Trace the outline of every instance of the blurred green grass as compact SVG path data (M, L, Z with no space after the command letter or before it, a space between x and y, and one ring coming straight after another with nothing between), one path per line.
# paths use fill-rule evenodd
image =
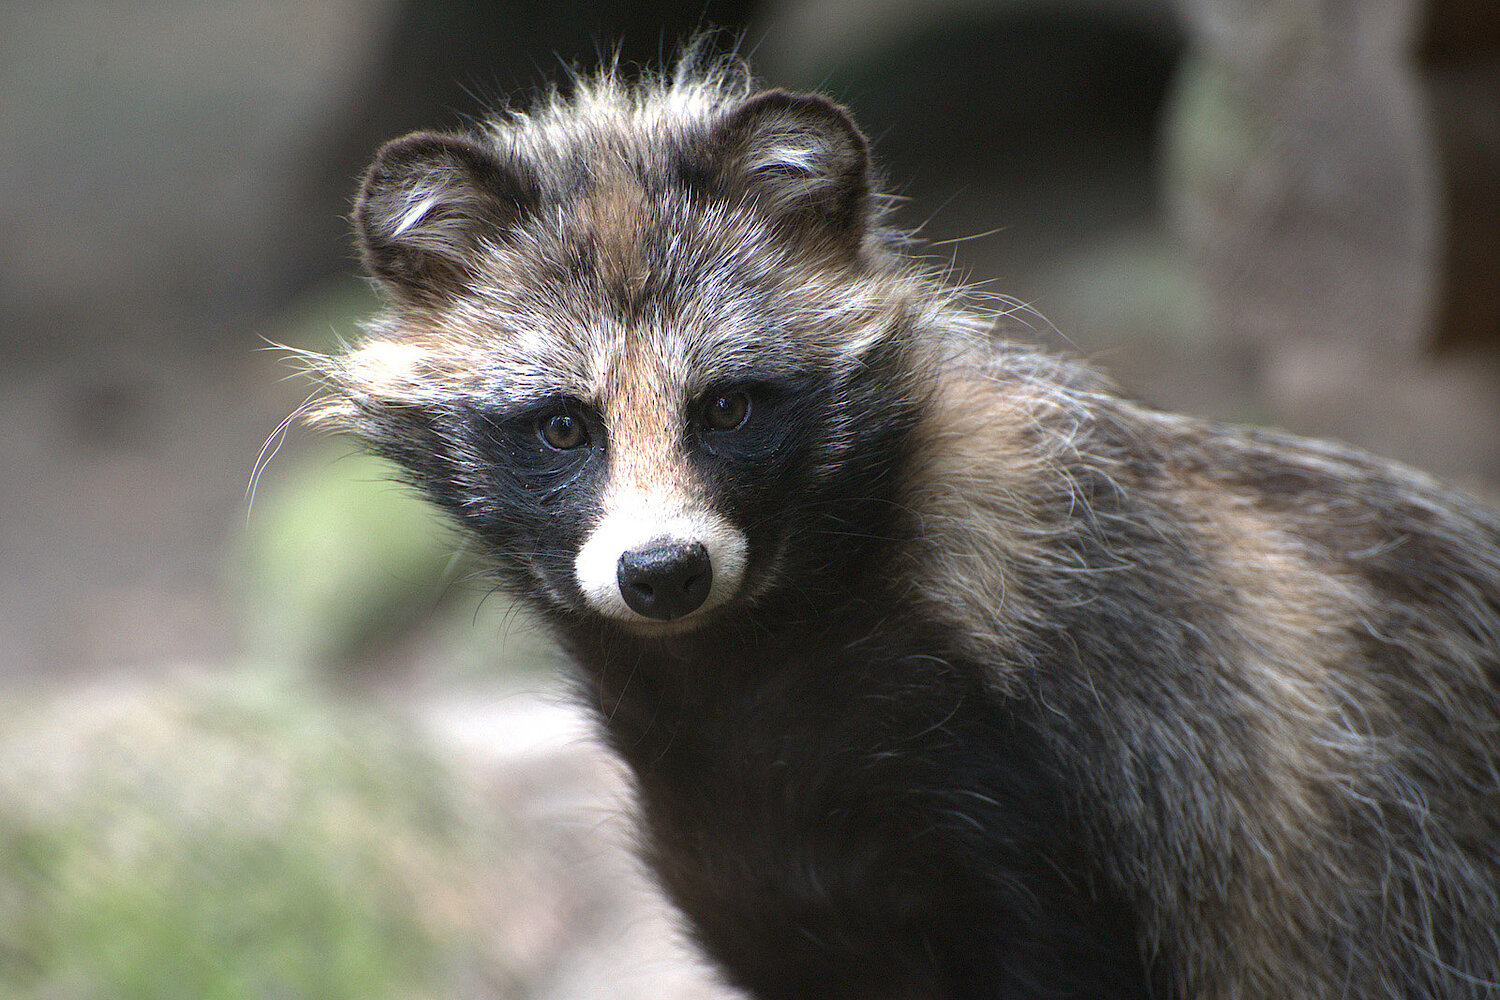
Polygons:
M507 838L474 796L407 725L368 706L323 697L282 673L154 682L139 688L97 688L44 700L9 701L0 715L0 995L25 1000L66 997L84 1000L274 1000L448 996L454 977L504 980L473 920Z

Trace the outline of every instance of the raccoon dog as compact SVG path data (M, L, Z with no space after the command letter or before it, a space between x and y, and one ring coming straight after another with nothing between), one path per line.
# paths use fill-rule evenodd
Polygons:
M1500 996L1500 516L1420 474L1344 448L1164 414L1121 398L1085 368L993 340L962 295L906 256L883 220L863 137L843 110L821 97L753 90L740 70L684 71L632 84L607 74L463 135L417 133L385 145L365 178L354 218L365 261L389 303L359 344L322 364L329 389L312 418L355 434L457 520L576 661L582 691L636 783L644 851L660 882L729 980L761 998L1471 998Z

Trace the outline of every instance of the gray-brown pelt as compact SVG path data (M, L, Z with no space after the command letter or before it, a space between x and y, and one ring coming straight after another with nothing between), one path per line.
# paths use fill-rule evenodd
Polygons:
M1500 997L1500 516L1419 473L1341 447L1166 415L1122 398L1086 368L992 340L963 295L907 257L882 219L864 140L843 111L820 97L754 92L739 70L691 68L634 85L606 75L464 136L420 134L387 145L366 178L355 218L366 261L390 305L348 354L319 361L329 389L314 418L356 434L453 516L577 661L580 692L636 780L643 851L698 938L732 981L763 997L1162 997L1201 1000Z
M1151 952L1174 969L1172 995L1223 997L1440 997L1500 995L1500 572L1500 518L1471 499L1414 472L1340 447L1165 415L1094 392L1058 392L1057 375L1002 355L981 380L957 391L958 406L987 432L955 435L931 450L930 499L912 501L941 525L919 545L912 575L973 634L977 658L1008 650L999 683L1034 690L1050 712L1047 734L1073 762L1080 801L1107 804L1091 820L1101 855L1144 915ZM1004 538L975 524L1006 525Z

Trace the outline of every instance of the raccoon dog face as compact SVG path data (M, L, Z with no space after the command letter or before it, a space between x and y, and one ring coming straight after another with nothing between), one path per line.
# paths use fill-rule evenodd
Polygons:
M420 133L387 144L365 178L355 218L365 260L391 303L363 343L330 367L336 395L320 414L358 433L478 536L513 589L555 615L604 618L641 634L683 631L762 600L791 576L802 586L860 546L843 529L863 506L885 501L909 407L907 296L892 293L904 280L875 246L865 141L842 110L823 99L772 92L749 97L703 81L629 90L606 78L530 114L511 114L477 138Z

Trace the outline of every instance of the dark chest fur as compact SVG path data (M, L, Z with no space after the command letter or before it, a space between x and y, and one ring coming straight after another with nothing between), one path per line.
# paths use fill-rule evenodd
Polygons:
M1133 918L1087 863L1061 767L1047 759L1028 698L1004 698L989 688L980 669L946 654L939 637L871 623L879 617L828 627L684 642L678 647L629 643L578 649L609 739L637 778L647 858L703 943L740 984L762 997L803 996L916 998L1042 996L1134 997L1147 995Z

